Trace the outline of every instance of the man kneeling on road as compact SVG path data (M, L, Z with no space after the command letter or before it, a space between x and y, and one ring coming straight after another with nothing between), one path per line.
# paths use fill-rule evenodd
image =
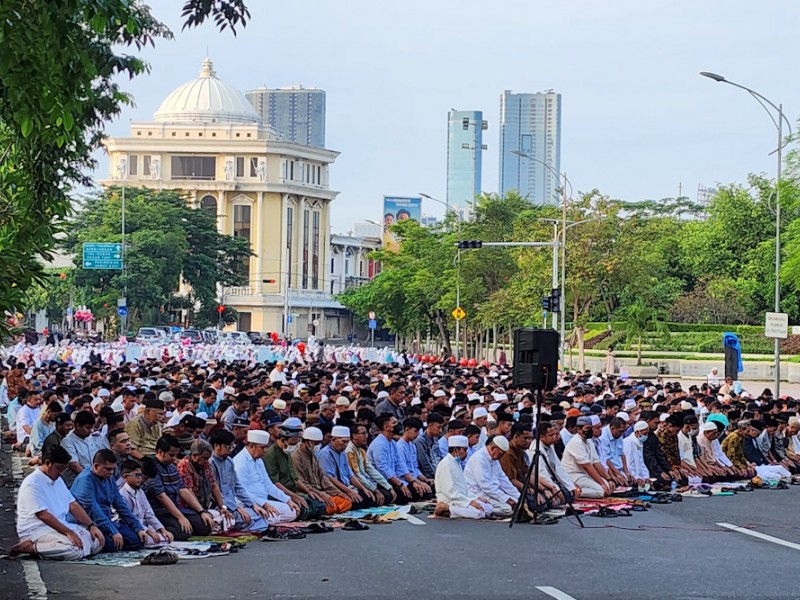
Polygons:
M486 446L477 451L470 457L464 470L464 474L470 495L480 497L490 504L494 515L500 517L508 517L512 515L515 507L519 500L520 493L504 473L499 461L505 452L509 451L509 444L508 439L500 435L496 435L488 439Z
M449 453L438 463L435 474L435 484L437 503L436 512L437 516L449 516L453 518L461 518L478 519L492 516L492 505L481 498L470 493L465 478L462 465L467 455L468 440L466 436L454 435L448 438Z
M63 448L56 445L51 452L43 456L43 463L24 479L18 491L17 510L17 532L21 541L10 548L9 555L32 554L42 559L61 560L77 560L100 553L105 543L104 535L71 493L60 476L67 468L72 456ZM72 517L77 523L68 522L68 515Z
M577 422L578 428L577 432L566 446L562 461L564 467L576 486L581 487L581 496L587 498L602 498L611 494L616 486L611 481L601 462L592 440L593 434L592 420L588 417L579 417Z

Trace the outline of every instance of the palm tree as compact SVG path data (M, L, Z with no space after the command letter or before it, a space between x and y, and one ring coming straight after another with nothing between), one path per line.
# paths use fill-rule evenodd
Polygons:
M645 332L652 331L656 331L665 334L669 333L662 311L656 309L649 306L639 297L637 300L620 311L621 316L625 323L626 342L630 346L631 342L635 340L637 344L637 366L641 366L642 360L642 339Z

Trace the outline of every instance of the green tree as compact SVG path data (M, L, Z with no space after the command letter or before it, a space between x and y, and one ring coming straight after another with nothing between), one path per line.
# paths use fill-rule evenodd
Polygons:
M134 77L146 71L147 66L139 57L120 51L152 44L156 38L171 37L170 30L153 18L147 5L131 0L5 0L0 3L0 310L11 310L24 305L26 291L35 283L45 284L43 261L51 260L51 253L70 213L72 188L90 183L87 173L95 164L92 153L100 147L105 123L120 113L122 106L131 102L131 98L120 86L121 76ZM188 0L183 7L186 28L212 18L219 28L242 26L250 16L242 0ZM0 338L6 332L5 323L0 320Z
M668 335L668 330L661 311L649 306L640 298L622 309L619 313L625 323L626 343L630 346L635 340L637 347L637 366L640 366L642 362L642 341L643 337L646 332L654 331Z
M121 242L121 189L112 187L102 194L88 199L71 224L64 247L74 255L77 268L76 287L92 291L91 307L98 311L105 305L116 307L116 299L126 289L131 322L159 322L161 314L169 314L169 310L189 309L191 322L198 313L203 323L216 322L216 286L246 285L248 279L243 260L252 254L247 241L218 233L214 218L203 210L191 208L180 193L172 191L126 188L126 235L125 272L81 269L81 244L85 242ZM192 287L186 298L176 296L181 280Z

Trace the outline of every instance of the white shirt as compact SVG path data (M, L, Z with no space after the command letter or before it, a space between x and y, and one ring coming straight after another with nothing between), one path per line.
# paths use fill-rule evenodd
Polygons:
M566 446L574 436L575 434L570 433L566 428L562 428L559 433L559 434L564 445L566 448Z
M26 403L18 410L16 418L16 429L17 443L21 443L30 435L23 430L23 426L27 426L32 429L34 424L39 417L41 411L40 407L33 408Z
M722 449L721 444L718 439L712 440L712 446L714 450L715 456L719 464L724 467L733 467L733 463L727 456Z
M499 461L492 459L486 446L476 452L470 457L464 470L464 474L469 494L486 498L498 503L504 503L509 499L519 500L519 491L515 488L501 468Z
M285 503L289 501L290 497L276 486L271 480L262 459L254 459L248 450L245 448L232 459L238 480L244 487L252 498L260 505L268 502L270 497Z
M681 460L686 462L695 468L696 465L694 457L693 446L691 438L682 431L678 432L678 447Z
M436 468L435 477L435 485L437 501L453 506L462 507L468 506L470 502L476 499L476 496L470 494L468 488L460 462L451 454L449 454L439 462Z
M576 486L568 474L565 470L561 461L558 457L554 446L548 446L542 443L541 446L541 453L539 469L540 478L552 485L558 486L558 483L569 491L574 491ZM546 459L558 478L558 482L554 481L543 459ZM527 452L529 459L532 459L535 451L535 441L534 441Z
M288 383L285 372L279 371L276 366L270 373L269 378L272 383L278 381L285 385Z
M574 435L565 448L562 459L562 463L566 471L572 479L579 476L586 475L586 471L580 465L596 464L601 462L594 444L591 440L585 440L579 435Z
M628 468L632 476L637 479L647 479L651 476L644 462L643 453L643 443L632 433L623 439L623 450L626 460ZM647 435L653 435L652 433Z
M53 529L35 515L40 512L46 510L52 514L58 521L67 526L76 530L81 526L67 522L70 504L76 500L60 477L54 481L38 468L24 479L18 491L17 510L17 532L20 539L29 539L36 540L44 535L55 533Z

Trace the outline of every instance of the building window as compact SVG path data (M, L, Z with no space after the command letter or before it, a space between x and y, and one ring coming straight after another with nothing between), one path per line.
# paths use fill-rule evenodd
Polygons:
M235 158L235 175L237 178L241 178L245 176L245 157L239 156Z
M143 157L142 174L145 176L151 176L151 155L144 155Z
M252 330L252 313L239 311L238 314L238 330L241 331L247 332Z
M173 156L171 159L172 175L172 179L185 180L214 180L216 177L216 161L215 157L188 156Z
M320 211L313 211L313 227L312 250L312 288L316 290L320 289L319 285L320 258Z
M251 238L251 205L234 205L233 236L243 238L250 242ZM250 257L246 257L242 259L245 272L249 274Z
M250 157L249 162L249 175L252 179L258 176L258 157Z
M332 275L335 274L335 260L332 256L331 261L331 265L330 272Z
M309 214L310 210L303 210L303 245L302 268L302 289L308 289L309 262L310 238L309 222L310 218Z
M204 212L208 213L211 217L216 219L217 213L217 201L215 197L210 195L205 195L201 200L200 207Z
M344 266L344 275L349 277L351 269L351 260L352 254L349 249L345 251Z
M129 175L138 175L138 155L129 155L128 160Z

